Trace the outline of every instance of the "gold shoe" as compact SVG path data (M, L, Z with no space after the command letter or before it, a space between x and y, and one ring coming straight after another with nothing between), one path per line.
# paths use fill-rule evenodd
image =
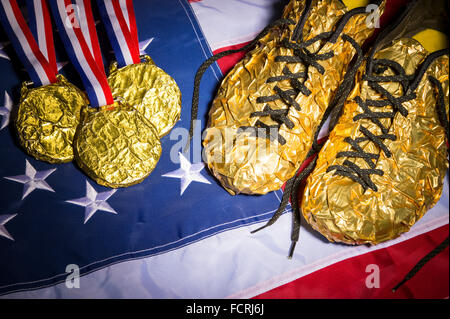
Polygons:
M378 41L357 74L354 87L342 108L342 113L318 156L316 166L307 180L301 204L301 210L306 220L329 240L355 244L371 243L376 244L396 237L410 229L441 197L444 178L448 168L447 151L448 129L449 85L448 69L449 65L448 48L430 52L417 39L436 39L443 35L436 30L448 23L448 17L444 17L444 1L415 1L399 24ZM440 48L435 45L431 50Z
M375 29L367 21L366 7L358 7L350 10L339 0L317 0L309 1L291 0L284 10L282 18L269 25L246 49L252 45L258 44L224 79L210 109L206 135L203 142L207 165L211 171L229 193L264 194L278 189L293 176L308 153L329 104L355 55L361 55L360 47ZM197 116L198 88L201 75L212 62L229 53L238 52L233 50L220 53L205 62L197 74L193 102L193 121ZM384 1L377 1L383 5L378 9L383 10Z

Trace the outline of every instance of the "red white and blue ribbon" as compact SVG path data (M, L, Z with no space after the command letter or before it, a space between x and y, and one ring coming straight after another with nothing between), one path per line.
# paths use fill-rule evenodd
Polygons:
M28 14L29 26L32 33L34 37L37 41L40 50L54 69L58 71L54 44L53 37L53 33L50 13L48 5L46 0L26 0L26 4L28 9Z
M137 28L135 14L132 0L99 0L97 1L103 23L104 22L110 42L115 54L119 67L122 67L127 65L140 63L140 55Z
M100 69L104 69L103 61L101 53L100 45L98 40L95 25L95 21L92 12L91 5L91 1L86 4L90 7L86 8L83 0L75 0L75 4L77 7L78 21L80 25L81 30L84 35L90 50L95 60L97 65Z
M0 0L0 20L19 58L23 64L35 86L39 86L46 85L57 82L57 68L53 38L51 20L48 7L46 0L27 0L28 8L32 27L30 28L27 24L18 5L16 0Z
M57 26L65 48L72 63L79 74L82 80L90 101L92 107L96 107L113 104L114 100L108 83L103 64L102 56L95 27L95 23L92 12L91 1L87 0L80 0L73 4L71 0L50 0L50 5Z

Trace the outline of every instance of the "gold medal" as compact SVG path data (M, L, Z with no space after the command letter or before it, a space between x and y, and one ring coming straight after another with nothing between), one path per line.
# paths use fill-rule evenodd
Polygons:
M76 130L80 120L82 107L87 104L87 98L83 92L75 86L67 81L63 75L57 75L58 81L55 83L35 88L29 88L27 83L23 83L21 90L21 97L15 122L15 126L17 131L20 143L27 153L33 156L37 159L53 163L61 163L73 161L73 141Z
M116 102L112 105L104 106L97 109L89 108L83 115L82 123L76 133L74 146L76 161L83 171L99 184L113 188L130 186L141 182L150 174L158 162L161 152L161 146L157 132L153 125L133 107Z
M122 99L135 108L148 120L152 123L157 130L159 137L166 135L180 118L181 106L181 93L174 79L155 65L150 57L145 55L142 63L128 65L119 69L117 63L113 63L110 68L110 74L108 78L108 82L114 97Z

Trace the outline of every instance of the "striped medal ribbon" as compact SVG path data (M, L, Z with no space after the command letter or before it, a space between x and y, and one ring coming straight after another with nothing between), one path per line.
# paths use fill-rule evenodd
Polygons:
M57 27L67 53L71 61L81 78L88 95L91 107L97 107L114 104L114 100L107 79L104 67L91 6L91 1L85 0L78 0L74 3L70 0L50 0L50 4Z
M117 60L119 67L123 67L128 65L140 63L140 54L136 19L132 0L98 0L97 3L100 10L101 17L106 29L108 36L110 42Z
M56 82L57 67L53 39L51 20L46 0L27 0L28 14L29 12L31 29L27 24L16 0L1 0L0 5L0 21L18 56L25 68L35 86L47 85Z
M106 30L117 61L112 63L109 69L108 81L114 97L125 101L136 108L157 129L159 137L166 135L180 118L181 108L181 93L174 79L156 65L148 55L140 55L138 33L135 13L132 0L97 0L101 18Z
M158 162L161 152L161 147L158 134L154 126L137 111L132 103L118 98L114 99L105 71L90 0L50 0L51 7L66 50L71 60L82 79L89 98L91 107L84 112L81 124L78 129L74 143L75 158L79 167L91 178L101 185L114 188L121 187L127 187L142 182L151 172ZM129 33L123 36L129 38Z

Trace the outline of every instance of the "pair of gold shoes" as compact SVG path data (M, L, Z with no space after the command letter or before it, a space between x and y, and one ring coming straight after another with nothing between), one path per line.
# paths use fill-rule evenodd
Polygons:
M352 244L379 243L396 237L405 232L439 200L448 166L447 154L449 89L447 39L440 31L449 23L444 1L411 1L397 21L378 34L369 52L365 56L361 47L374 31L373 14L382 15L386 1L379 1L352 8L352 1L326 0L290 0L281 18L270 25L245 49L255 46L225 77L212 104L204 142L204 153L209 169L229 193L262 194L280 189L286 182L286 188L280 208L268 224L273 223L281 214L290 197L294 208L294 229L292 238L294 245L298 238L300 211L309 223L329 240ZM318 155L305 172L298 170L308 157L314 153ZM318 139L328 126L329 136L324 145L319 145ZM205 66L225 55L237 51L229 51L210 59ZM193 120L196 116L197 97L194 90ZM302 179L306 179L304 190L297 194ZM197 75L197 89L204 66ZM370 7L380 9L377 13L371 12Z
M156 66L149 56L143 56L142 63L129 65L119 69L116 62L111 65L108 83L114 96L119 102L97 109L89 107L87 97L76 87L68 82L62 75L58 75L58 82L37 88L28 88L26 83L22 86L21 98L15 123L21 145L31 155L38 159L52 163L65 163L75 159L84 172L98 183L108 187L125 187L139 183L149 175L158 162L161 152L160 138L168 133L179 119L181 110L181 93L173 78Z

